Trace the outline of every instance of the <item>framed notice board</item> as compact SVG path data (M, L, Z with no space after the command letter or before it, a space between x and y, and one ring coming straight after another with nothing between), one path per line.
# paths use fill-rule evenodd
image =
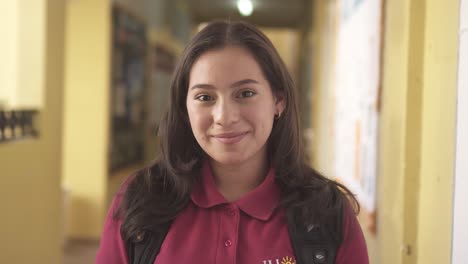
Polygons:
M133 164L142 162L144 154L143 144L144 140L144 132L143 132L145 113L145 89L147 78L147 51L147 41L146 26L142 19L138 17L119 5L114 5L112 12L112 46L110 104L110 121L111 127L110 131L109 152L109 168L110 172L120 169Z

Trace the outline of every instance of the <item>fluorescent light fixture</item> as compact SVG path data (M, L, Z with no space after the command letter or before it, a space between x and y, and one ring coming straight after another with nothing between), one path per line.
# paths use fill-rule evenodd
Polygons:
M252 14L253 10L253 5L251 1L252 0L238 0L237 2L237 6L240 14L243 16L249 16Z

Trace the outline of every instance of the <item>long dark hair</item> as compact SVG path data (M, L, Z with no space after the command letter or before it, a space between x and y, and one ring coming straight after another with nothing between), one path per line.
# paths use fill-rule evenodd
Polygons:
M205 154L195 139L190 126L186 106L186 99L191 68L200 55L208 51L222 48L228 45L240 46L250 52L259 64L274 93L281 96L285 102L285 108L279 119L275 120L271 134L267 142L270 162L275 167L276 179L282 190L282 205L290 211L301 210L304 224L322 224L340 215L350 200L357 212L359 206L351 192L344 186L328 179L308 166L304 153L294 83L281 58L268 38L254 26L243 22L217 21L209 24L192 38L184 50L175 70L171 85L169 108L159 125L160 153L154 164L140 171L129 181L119 210L115 217L122 220L121 233L124 240L128 240L144 232L157 231L159 227L173 220L189 201L194 180L198 177Z

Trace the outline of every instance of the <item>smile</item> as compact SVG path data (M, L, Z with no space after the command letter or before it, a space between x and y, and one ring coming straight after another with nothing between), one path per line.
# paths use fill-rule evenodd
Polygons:
M233 133L225 133L213 135L213 139L214 138L221 143L226 144L234 144L239 142L249 133L247 132L235 132Z

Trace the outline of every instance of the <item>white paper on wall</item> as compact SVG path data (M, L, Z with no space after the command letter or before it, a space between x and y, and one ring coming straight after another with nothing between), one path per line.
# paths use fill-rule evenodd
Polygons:
M371 213L375 211L376 197L377 132L378 122L377 104L378 98L380 63L381 9L381 1L375 0L341 0L342 13L341 21L338 31L337 58L336 115L335 121L336 137L335 161L337 178L341 181L356 194L361 204L366 211Z

